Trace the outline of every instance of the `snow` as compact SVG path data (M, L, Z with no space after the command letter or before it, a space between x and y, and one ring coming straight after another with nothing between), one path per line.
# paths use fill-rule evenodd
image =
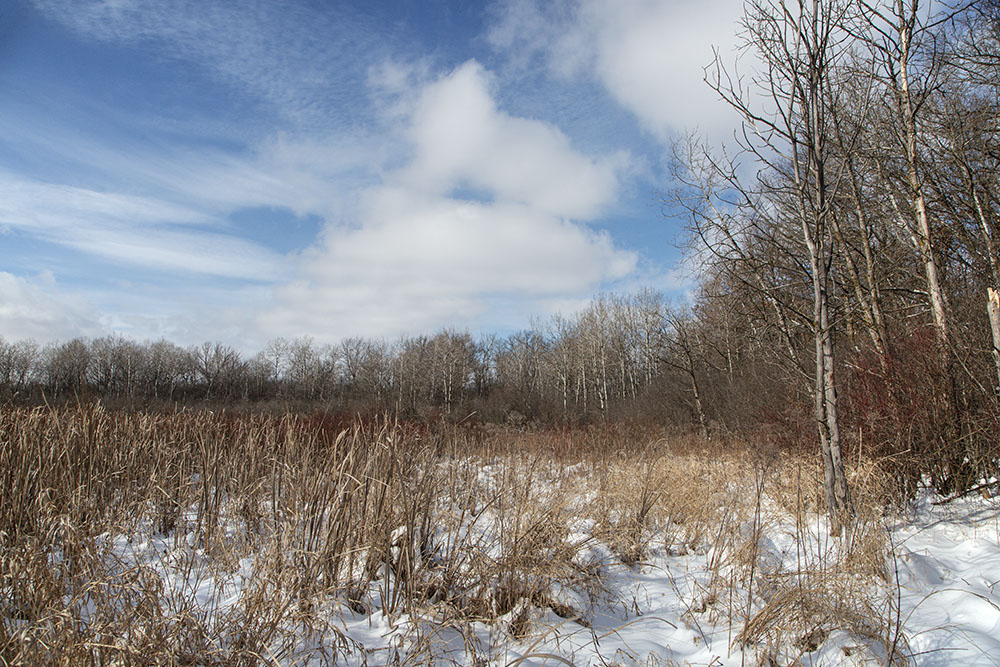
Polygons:
M892 532L896 555L895 562L902 614L908 637L909 648L921 665L1000 665L1000 519L996 500L970 497L946 504L935 504L939 499L926 494L918 502L913 519L893 525Z
M948 502L926 491L903 514L887 514L865 532L836 539L829 534L824 517L806 513L797 520L788 510L764 497L755 516L741 518L735 533L744 543L712 536L685 544L666 526L653 527L645 537L646 549L639 563L624 563L594 517L572 516L565 527L564 545L575 573L550 577L536 598L524 598L493 620L477 620L461 612L459 601L427 600L415 605L390 603L397 584L392 568L383 568L363 592L360 607L333 596L324 608L330 627L303 632L297 645L275 653L277 663L363 665L428 662L469 665L734 665L766 663L814 665L883 664L891 654L895 663L925 665L1000 665L1000 508L997 499L972 496ZM235 619L252 587L263 587L260 574L267 567L265 554L250 551L236 561L219 564L198 543L155 534L147 527L132 535L108 536L116 560L123 569L141 567L162 582L164 604L198 610L209 623ZM487 562L500 563L505 556L503 543L510 530L495 507L480 507L464 513L461 525L438 527L432 541L439 546L435 558L452 560L458 572L469 572ZM851 540L884 532L889 547L880 568L851 561L858 552ZM804 609L816 619L815 626L796 626ZM500 473L487 467L479 476L488 485ZM406 532L402 527L392 533L391 544L401 544ZM423 564L432 573L437 562Z

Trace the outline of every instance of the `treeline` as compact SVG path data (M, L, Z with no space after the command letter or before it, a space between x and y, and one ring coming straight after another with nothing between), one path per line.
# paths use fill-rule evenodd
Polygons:
M123 403L142 401L226 403L288 401L334 411L389 412L406 417L450 416L461 420L474 413L477 419L523 425L531 422L560 423L624 417L668 421L681 426L698 421L685 384L675 387L671 369L688 364L679 355L670 323L680 320L659 292L643 291L634 295L602 295L574 317L557 316L509 336L473 336L468 333L446 330L431 336L407 337L394 342L350 337L335 345L319 344L308 338L272 340L263 350L249 356L219 341L186 348L167 341L139 342L117 335L88 340L79 338L42 347L32 341L0 342L0 392L32 401L87 396Z

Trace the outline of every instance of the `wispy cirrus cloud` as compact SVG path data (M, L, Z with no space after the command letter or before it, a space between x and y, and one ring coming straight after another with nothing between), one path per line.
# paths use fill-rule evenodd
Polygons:
M265 280L278 278L282 273L281 257L259 245L206 229L217 222L204 213L164 201L62 185L25 181L0 172L0 225L51 243L81 251L105 259L163 271L179 271L226 277Z
M246 90L255 97L267 101L279 115L292 122L327 124L332 115L346 120L357 111L349 97L335 94L337 90L358 90L365 73L364 66L357 66L357 56L372 51L385 51L379 27L372 18L341 5L335 13L301 2L275 3L202 2L198 0L33 0L35 7L85 38L115 43L152 43L165 57L194 63L217 80Z
M19 115L5 114L0 108L0 120L8 119L19 126L17 134L0 137L0 147L18 156L25 165L21 171L37 174L37 179L72 189L105 191L108 195L121 192L120 200L139 197L161 201L161 205L183 209L184 215L223 216L234 210L253 207L284 207L299 215L342 216L352 191L376 181L383 164L390 159L390 141L377 132L348 132L340 128L302 130L291 128L268 132L246 143L223 147L211 143L179 145L157 136L148 119L139 119L121 110L113 111L115 125L131 130L112 137L85 131L52 118L38 124L25 109Z

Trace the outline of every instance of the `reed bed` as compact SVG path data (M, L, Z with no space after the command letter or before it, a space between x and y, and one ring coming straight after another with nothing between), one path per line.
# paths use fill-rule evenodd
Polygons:
M0 661L4 664L365 664L487 661L496 648L475 643L473 629L488 626L497 645L545 632L540 611L586 628L596 607L627 606L603 585L613 568L640 568L652 554L703 553L708 576L686 594L691 623L726 621L733 630L730 646L765 658L791 660L838 628L901 647L886 586L886 553L877 465L863 464L854 470L858 519L845 539L824 545L817 517L821 495L818 462L801 456L763 455L742 443L707 443L605 428L559 433L518 433L467 426L428 428L383 419L345 424L314 416L261 416L189 411L166 414L110 412L97 403L67 408L4 408L0 414ZM346 632L345 619L377 615L403 627L405 647L378 653ZM774 534L798 550L795 569L776 567ZM469 637L461 657L442 636L442 627Z

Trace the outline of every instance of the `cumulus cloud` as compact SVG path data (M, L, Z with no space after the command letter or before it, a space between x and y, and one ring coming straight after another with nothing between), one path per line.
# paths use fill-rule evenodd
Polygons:
M736 30L742 4L728 0L707 0L695 3L682 0L579 0L575 2L543 3L538 0L509 0L502 4L489 38L500 52L508 53L514 62L523 64L534 58L542 59L554 75L565 77L584 75L595 77L623 107L631 111L647 130L665 142L678 131L698 128L711 134L729 130L735 121L703 80L705 66L713 60L713 44L728 63L735 57Z
M594 160L574 150L566 136L554 126L536 120L513 117L498 109L491 93L489 76L477 62L470 61L424 89L413 114L409 134L416 151L416 158L403 174L404 180L434 192L445 192L454 187L464 185L486 190L498 199L515 201L552 215L584 219L592 218L615 197L618 184L616 170L628 162L625 154Z
M388 57L380 32L357 17L318 10L309 4L205 7L194 0L32 0L45 14L87 38L141 46L165 57L191 61L253 106L255 126L210 142L219 128L196 113L175 120L145 115L146 110L111 109L115 137L87 137L73 121L56 137L49 122L14 141L23 155L42 149L71 176L45 175L47 182L0 178L0 222L36 238L116 262L177 272L191 286L191 274L242 279L271 292L241 301L226 320L249 335L312 335L324 341L345 336L425 332L448 324L479 329L516 326L560 303L580 299L635 273L639 258L588 226L617 205L636 160L626 151L588 154L553 122L514 113L502 102L501 81L473 59L439 76L432 60L399 64ZM252 207L278 207L326 221L316 244L296 255L277 254L227 222L236 213ZM559 44L589 69L597 67L586 53L597 17ZM125 306L106 308L137 331L163 329L160 319L125 317ZM219 327L226 295L211 295L211 315L200 319ZM281 132L255 112L258 100L277 108ZM237 127L238 113L218 121ZM175 143L173 134L193 136L191 142Z
M375 335L424 332L442 325L484 324L481 319L494 302L516 294L528 308L559 296L588 294L605 281L621 279L636 268L636 254L618 249L607 234L596 233L579 221L593 217L614 202L618 189L618 170L625 156L590 157L578 152L558 129L540 121L512 116L499 109L491 92L489 75L478 63L470 62L420 87L401 132L412 146L410 161L385 175L383 183L364 190L356 223L329 225L320 244L302 255L298 279L275 290L276 307L263 315L260 324L278 334L305 332L324 340L350 334ZM461 196L471 190L476 196Z
M41 342L64 340L77 336L94 336L106 332L96 313L79 295L64 293L57 284L52 274L48 272L30 278L16 276L10 273L0 271L0 333L8 340L34 339Z
M354 334L377 335L429 331L445 322L467 326L481 317L492 296L513 293L530 300L591 290L603 280L620 278L633 270L637 258L631 253L617 250L608 236L591 232L584 227L520 205L464 201L385 186L369 191L365 225L329 231L325 245L304 254L301 279L277 290L278 310L267 314L263 324L290 330L303 328L319 338L330 338L329 326L336 327L336 336Z

